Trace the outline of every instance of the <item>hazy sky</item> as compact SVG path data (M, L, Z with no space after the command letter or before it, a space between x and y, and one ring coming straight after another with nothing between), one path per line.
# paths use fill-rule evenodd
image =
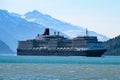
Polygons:
M77 25L85 27L89 29L105 35L112 38L113 37L118 36L120 33L120 0L0 0L0 9L5 9L9 11L10 12L14 12L18 13L23 14L29 11L31 11L35 9L45 14L48 14L63 21L65 21L71 23L75 25Z

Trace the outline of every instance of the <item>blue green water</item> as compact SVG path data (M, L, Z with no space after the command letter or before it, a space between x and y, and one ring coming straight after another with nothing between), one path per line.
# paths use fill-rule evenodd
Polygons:
M94 57L83 57L71 56L67 57L49 56L0 56L0 80L120 80L120 57L114 56Z
M89 57L75 56L65 56L67 57L63 56L0 56L0 63L28 63L43 64L102 64L107 65L105 64L118 65L120 64L120 57L116 56L111 56L97 57Z

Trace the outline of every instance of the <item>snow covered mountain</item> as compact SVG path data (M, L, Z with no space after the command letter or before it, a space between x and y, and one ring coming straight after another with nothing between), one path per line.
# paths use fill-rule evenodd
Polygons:
M35 22L39 24L43 25L49 28L52 28L59 31L64 32L62 33L66 34L72 38L78 36L78 35L82 36L80 35L84 36L85 34L85 28L81 27L82 26L77 26L64 22L54 18L48 15L43 14L36 10L34 10L34 11L26 13L24 16L27 21L31 22ZM97 36L100 41L104 41L108 40L108 37L105 36L97 33L93 31L89 31L89 35L93 36Z
M13 15L13 12L12 14L5 10L0 10L0 40L1 40L7 44L13 51L16 51L18 41L20 40L33 39L38 33L41 34L42 34L44 30L46 27L42 25L32 22L29 22L24 19L19 17L20 16ZM54 33L55 30L51 29L52 32L50 33ZM62 34L61 32L60 34Z

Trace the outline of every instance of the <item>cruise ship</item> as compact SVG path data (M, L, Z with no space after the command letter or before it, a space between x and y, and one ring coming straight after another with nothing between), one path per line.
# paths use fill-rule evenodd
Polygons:
M37 34L36 38L35 39L31 39L24 41L20 41L18 42L17 55L24 56L79 56L96 57L101 57L104 53L107 50L103 47L102 42L98 41L97 37L95 36L90 36L89 37L88 32L86 28L86 35L84 36L79 36L72 39L67 38L59 34L61 33L57 32L53 32L55 33L52 35L50 35L50 31L49 28L46 28L43 34Z

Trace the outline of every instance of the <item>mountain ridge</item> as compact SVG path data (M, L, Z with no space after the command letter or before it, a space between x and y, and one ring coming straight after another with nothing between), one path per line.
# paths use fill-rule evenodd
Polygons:
M29 12L28 12L24 15L26 20L40 24L41 24L48 27L48 28L52 28L59 31L64 32L62 33L66 34L72 38L77 36L80 35L84 36L85 34L86 29L81 26L78 26L65 22L62 21L54 18L52 16L44 14L36 10L34 10ZM108 39L106 36L99 34L93 31L89 31L89 35L92 36L98 36L98 39L101 41L107 41Z

